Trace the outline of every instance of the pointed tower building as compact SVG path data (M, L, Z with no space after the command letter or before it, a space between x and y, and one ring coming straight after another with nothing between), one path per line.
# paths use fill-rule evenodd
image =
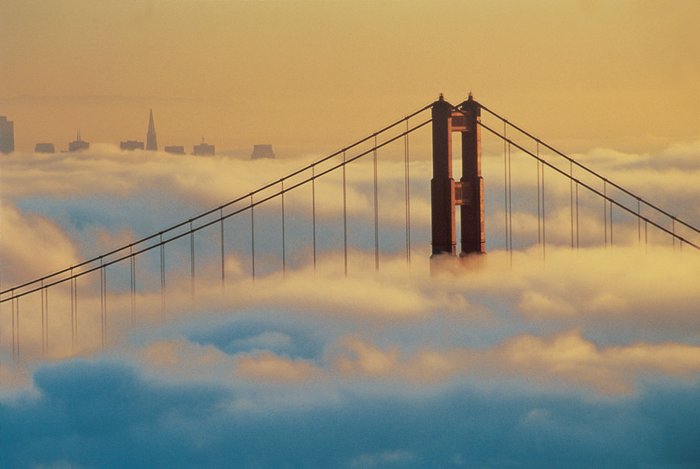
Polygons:
M146 140L146 150L155 151L158 149L157 144L156 134L153 115L152 108L150 111L148 128Z

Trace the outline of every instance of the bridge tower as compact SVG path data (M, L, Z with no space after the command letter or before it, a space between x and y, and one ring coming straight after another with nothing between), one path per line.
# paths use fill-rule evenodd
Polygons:
M479 121L480 117L480 106L470 94L468 100L456 108L444 99L442 95L432 105L433 176L431 185L432 256L443 254L456 255L456 244L455 206L460 206L461 228L460 232L461 256L485 253L483 182L481 174L481 150ZM462 175L459 181L454 180L452 172L452 132L461 132Z

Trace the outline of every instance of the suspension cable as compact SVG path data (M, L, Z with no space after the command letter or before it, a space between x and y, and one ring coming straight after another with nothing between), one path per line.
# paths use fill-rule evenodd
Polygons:
M641 244L641 217L640 219L641 213L641 207L640 200L641 199L637 198L637 209L638 239L638 243Z
M504 173L504 215L505 237L505 244L507 253L510 249L509 242L509 228L508 219L509 221L508 212L508 194L509 190L507 165L508 143L504 138L503 143L503 151ZM503 134L507 136L507 122L503 120Z
M480 108L489 113L498 119L508 122L509 125L528 137L540 143L544 146L558 155L564 158L585 171L601 180L606 180L608 184L633 198L638 198L650 207L656 210L669 218L675 218L672 214L642 198L625 188L606 178L597 172L580 163L574 159L557 149L542 141L538 138L524 129L509 121L494 111L479 103ZM700 229L682 220L677 219L678 222L700 235Z
M545 173L544 171L545 167L543 163L540 166L541 176L540 174L542 194L541 197L542 207L541 212L542 210L542 254L544 260L546 256L546 227L545 222L546 222L545 189ZM544 162L544 160L540 160L540 164Z
M409 146L409 135L407 132L404 137L404 163L405 183L404 181L405 189L405 206L406 214L405 212L406 230L406 259L408 264L410 265L411 259L411 235L410 192ZM409 124L408 119L406 119L406 129L408 132Z
M569 162L569 167L570 189L570 215L571 235L571 248L574 249L574 191L573 170L573 166L571 162Z
M534 158L539 158L540 162L555 171L564 176L568 177L567 173L543 159L540 158L527 149L498 132L482 122L478 122L482 127L502 139L506 139L512 145ZM603 198L610 203L631 214L636 215L634 211L586 183L578 179L575 179L576 182L593 193ZM647 217L643 216L642 218L645 222L666 233L677 238L678 240L683 242L700 250L700 246L660 225Z
M604 240L606 247L608 243L608 238L607 215L607 187L605 179L603 182L603 192L604 196L603 201L604 228Z
M54 277L67 273L72 269L86 266L125 250L131 245L138 245L154 239L164 234L185 226L191 221L195 221L213 214L221 210L244 200L250 196L264 191L274 186L278 181L264 185L249 193L225 203L182 222L170 226L160 232L149 235L131 243L112 250L79 263L44 276L4 290L0 291L0 295L4 295L12 291L21 289L37 283L42 280L48 280ZM357 147L373 138L388 131L407 120L416 116L431 108L433 102L397 120L368 136L354 142L349 145L286 175L283 179L289 179L305 172L339 155L343 152ZM387 142L392 142L398 138L393 137ZM202 227L209 226L209 222L200 226ZM57 284L57 281L52 281L49 285ZM7 301L8 297L0 300L2 302ZM411 129L412 132L423 125ZM91 272L92 268L83 272ZM397 137L403 137L403 133Z
M76 332L77 330L76 326L77 314L76 315L77 307L77 278L73 276L71 271L70 289L71 303L71 350L74 351L75 347Z
M312 233L313 255L313 259L314 273L316 270L317 265L316 226L316 203L315 180L315 167L312 167L312 179L311 183L312 193Z
M610 230L610 244L612 247L613 243L613 205L611 202L609 205Z
M344 265L344 274L347 278L348 272L348 245L347 222L347 202L346 179L346 164L342 165L342 179L343 185L342 189L343 199L343 243ZM343 164L346 160L346 155L345 150L342 154L343 158L342 157Z
M508 243L510 248L509 251L509 257L510 263L512 266L513 246L513 232L512 215L513 211L512 206L512 173L511 156L512 150L510 145L508 145L508 209L509 238Z
M536 161L537 183L537 210L538 232L538 244L541 244L542 240L541 217L541 189L540 172L540 168L541 164L539 160L539 142L536 142L536 153L537 157Z
M43 280L41 283L41 288L40 292L41 296L41 331L42 351L42 355L45 356L46 352L46 335L45 312L45 288L43 288Z
M161 288L161 317L165 311L165 291L166 287L165 266L165 244L162 238L162 232L159 236L160 266Z
M219 214L220 222L220 246L221 268L221 286L223 292L225 289L225 237L224 226L223 209L221 209Z
M253 194L250 194L250 204L251 212L250 210L251 220L250 218L251 226L251 272L253 281L255 281L256 276L255 263L255 232L254 211L255 205L253 201Z
M12 323L13 341L12 339L13 347L13 359L16 363L20 361L20 316L19 312L20 310L20 306L19 297L12 297Z
M378 202L378 180L377 157L377 134L374 135L373 162L373 183L374 191L373 189L374 197L374 225L375 247L375 270L379 270L379 235Z
M415 125L405 132L400 133L380 143L373 147L329 168L323 170L286 188L287 192L310 182L315 178L321 177L340 168L344 165L366 156L404 137L407 133L411 133L429 124L433 119L427 119ZM245 198L250 198L250 203L246 206L226 214L223 219L232 217L247 210L251 209L251 230L254 234L254 221L253 208L281 195L279 191L253 202L253 195L259 191L246 194ZM177 234L164 240L161 238L164 231L159 233L160 240L156 243L133 252L135 256L151 250L158 246L162 247L166 244L191 234L189 230ZM102 267L118 263L128 258L130 254L109 260L100 265L72 274L75 277L86 275ZM191 231L198 231L220 222L219 218L197 225ZM28 295L37 291L38 287L1 299L0 302L5 302L12 298ZM68 281L70 277L65 277L46 284L46 286L53 286ZM162 286L165 286L164 258L162 253ZM252 246L253 256L253 276L255 276L254 241L253 235ZM20 287L14 287L10 290L14 290Z
M192 223L190 220L190 246L191 280L191 298L194 302L195 294L196 283L195 262L195 247L194 232Z
M280 179L281 187L281 223L282 245L282 267L283 277L286 273L286 244L285 221L285 198L284 179Z
M107 292L106 271L106 267L103 266L100 270L100 282L101 310L101 347L103 350L105 346L106 336L106 319L107 311L106 298Z
M575 192L576 214L576 220L575 224L576 228L576 249L579 249L580 244L579 233L579 186L578 182L576 182L575 188Z
M133 325L134 323L135 307L136 282L135 263L135 258L133 255L133 246L130 246L129 252L130 256L130 293L131 305L130 324Z

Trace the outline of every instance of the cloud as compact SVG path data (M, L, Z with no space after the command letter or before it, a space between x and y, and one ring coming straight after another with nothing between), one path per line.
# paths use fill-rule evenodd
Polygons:
M270 352L260 352L253 355L244 356L240 357L236 360L237 372L242 377L261 382L272 382L291 383L308 381L310 379L319 374L319 370L312 364L304 360L292 360L280 357Z
M14 206L4 201L0 206L0 220L2 220L2 231L0 235L0 260L3 290L11 286L42 275L49 271L61 269L74 264L78 261L77 250L69 236L48 217L24 214Z
M549 340L545 340L531 336L523 336L514 338L497 351L491 362L492 366L503 369L535 381L546 380L590 387L604 394L631 393L634 381L648 374L659 374L697 379L700 368L700 347L675 343L659 344L649 344L639 343L628 346L611 347L602 349L584 338L576 331L561 334Z
M195 295L191 290L189 238L166 245L166 291L161 300L158 250L138 258L133 312L128 262L108 267L106 322L102 321L98 275L83 276L79 281L78 336L72 339L68 285L49 289L49 352L43 355L39 297L21 299L21 363L11 363L11 312L5 303L0 311L0 428L18 427L7 459L21 466L61 464L91 467L107 461L138 466L142 460L164 465L321 466L503 465L509 461L589 463L598 453L623 464L677 457L697 461L691 444L682 440L666 454L669 441L661 432L693 431L693 423L674 425L661 404L682 396L687 415L694 415L700 364L697 340L698 264L694 252L658 238L639 243L636 221L615 218L615 246L603 246L601 207L582 198L580 222L585 228L580 249L569 249L569 185L549 181L547 195L563 200L547 206L547 246L538 245L533 181L522 178L513 187L524 195L515 205L513 224L517 249L510 254L498 248L501 160L488 157L483 171L495 173L487 186L489 253L484 257L429 261L427 161L414 165L413 250L409 265L404 252L403 168L398 160L383 161L379 171L388 184L380 192L380 270L375 271L371 164L358 164L348 171L350 239L346 277L342 235L337 229L343 213L338 174L317 181L318 255L315 267L311 262L310 191L298 188L287 194L287 266L282 274L279 200L256 208L256 279L252 280L248 213L230 219L225 226L225 284L222 288L219 228L196 234ZM2 175L3 222L14 222L1 252L3 279L7 272L33 274L50 256L71 261L151 232L171 220L177 221L298 166L303 158L263 162L263 166L232 159L191 159L158 154L124 154L97 147L92 154L10 157ZM634 169L639 177L655 172L651 158L612 154L609 171L617 178ZM681 173L667 172L670 199L690 208ZM688 175L696 171L691 147L678 150L677 162ZM38 435L50 443L42 447L27 435ZM518 176L533 168L518 161ZM94 182L96 172L103 175L104 184ZM23 174L37 178L32 187ZM130 456L118 452L133 447Z
M382 349L373 344L348 337L336 351L332 366L333 371L344 375L384 380L397 380L418 385L422 383L431 385L453 380L456 376L477 377L484 383L490 382L494 385L504 379L514 382L528 383L544 389L554 389L561 386L574 390L583 388L604 395L630 394L637 383L650 376L678 377L695 381L700 375L700 346L675 343L648 344L640 342L624 346L601 347L581 336L580 331L566 331L549 338L543 338L527 334L515 336L500 344L485 348L465 347L446 349L424 347L410 356L396 344Z
M432 464L444 466L494 466L510 461L517 466L543 466L554 460L565 465L671 463L693 465L700 457L693 437L698 432L698 385L682 386L654 385L638 397L603 401L582 400L576 396L525 392L514 387L504 387L493 393L460 387L430 395L410 396L357 391L344 393L339 399L300 408L278 402L263 413L228 405L241 399L256 399L244 390L202 384L176 385L154 382L138 371L113 361L79 361L42 366L34 372L38 395L18 401L0 403L0 418L4 430L2 444L4 462L14 467L63 464L77 466L111 465L189 467L196 465L330 467L382 466L421 467ZM315 393L314 387L304 389L306 393Z

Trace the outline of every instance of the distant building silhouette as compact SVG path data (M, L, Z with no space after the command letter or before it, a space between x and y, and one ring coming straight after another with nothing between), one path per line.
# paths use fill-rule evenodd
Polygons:
M193 145L193 154L201 156L211 156L215 155L215 146L208 144L204 142L204 138L202 138L202 143L198 145Z
M53 143L37 143L35 147L35 153L55 153L55 148Z
M9 121L5 116L0 116L0 153L10 153L14 151L14 125L13 121Z
M74 152L89 149L90 143L81 139L80 129L77 132L77 136L75 141L69 143L68 152Z
M255 144L253 149L253 153L251 155L251 159L272 158L276 158L272 148L272 144Z
M129 140L120 142L120 149L122 150L131 151L139 149L141 150L145 149L144 141L140 141Z
M152 108L150 111L148 128L146 140L146 150L153 151L157 151L158 147L157 146L157 141L155 128L153 115Z
M164 149L165 152L175 154L180 154L184 155L185 153L185 147L183 146L165 146Z

